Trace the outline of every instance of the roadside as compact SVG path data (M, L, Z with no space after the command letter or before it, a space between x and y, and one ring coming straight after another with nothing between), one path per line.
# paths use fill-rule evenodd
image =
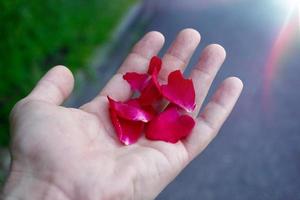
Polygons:
M89 60L90 60L88 65L90 73L96 76L87 76L85 72L79 71L75 74L76 82L76 86L72 95L65 103L66 106L77 107L92 97L98 91L114 72L116 70L119 63L115 61L123 60L119 58L125 55L136 39L140 35L139 31L151 16L152 11L146 3L142 1L137 1L127 12L123 18L113 31L113 35L106 43L95 49ZM3 184L8 172L10 163L10 157L8 149L4 148L0 148L0 189ZM112 61L116 62L113 68L106 68L107 63L113 63ZM101 76L101 79L96 78ZM123 44L120 47L119 44Z
M77 107L90 100L99 92L104 85L116 71L132 46L141 36L144 32L145 28L155 12L156 9L159 9L154 5L160 5L153 2L145 1L141 1L132 7L119 25L115 30L112 38L99 48L95 50L94 54L91 56L90 69L93 76L87 76L82 73L76 74L76 89L68 100L65 104L66 106Z
M0 150L0 159L1 157L0 162L0 189L2 184L3 186L3 182L1 181L5 180L5 178L7 174L9 168L10 162L10 158L8 149L2 148Z

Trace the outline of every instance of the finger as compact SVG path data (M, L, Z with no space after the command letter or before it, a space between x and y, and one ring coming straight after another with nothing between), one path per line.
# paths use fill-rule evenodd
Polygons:
M183 30L179 33L169 49L162 59L162 68L158 78L164 82L167 78L169 73L175 70L179 69L183 71L188 64L190 59L198 45L200 43L201 37L198 31L189 28Z
M121 67L119 71L109 82L102 91L99 96L95 98L96 99L86 105L82 106L82 108L88 111L93 112L92 110L98 109L99 105L98 101L103 102L100 97L106 97L108 95L117 100L123 101L129 98L132 94L129 84L123 79L122 75L128 71L142 72L142 73L147 71L150 60L153 55L157 54L160 49L156 48L156 53L140 53L150 49L154 43L158 43L158 32L150 32L150 36L145 36L141 41L137 43L133 49L134 53L130 53L128 57L124 63ZM162 69L159 75L159 80L166 80L169 73L174 70L179 69L183 70L186 66L200 41L200 34L196 30L190 29L184 29L179 33L169 49L162 59L163 64ZM160 34L162 40L160 48L164 44L163 43L163 36ZM156 37L153 37L153 34L156 34ZM138 62L138 60L142 60L142 62ZM144 58L148 55L147 59Z
M36 86L28 96L29 99L36 100L44 101L53 104L58 105L62 104L65 99L69 96L73 89L74 83L74 78L70 70L67 68L63 66L56 66L48 71L37 84Z
M123 75L127 72L135 72L144 73L147 71L150 60L153 56L158 54L164 43L164 37L160 32L153 31L146 34L133 48L131 52L125 60L118 71L110 80L100 93L98 96L110 96L117 100L125 100L129 98L132 94L129 84L123 79Z
M232 110L243 88L243 84L240 79L234 77L230 77L225 80L218 89L212 98L212 99L207 105L204 110L196 120L196 125L191 135L184 142L191 159L192 159L202 151L212 140L216 135L224 122Z
M201 36L199 32L193 29L188 28L183 30L179 33L174 41L162 59L162 68L160 72L158 77L161 82L166 82L169 74L170 73L175 70L179 70L184 71L188 64L190 59L192 56L195 50L199 44L201 39ZM163 100L159 107L159 109L163 109L168 103L167 101Z
M198 62L192 71L190 76L193 81L195 87L196 99L196 108L192 114L195 118L198 115L199 111L204 100L208 92L213 80L224 61L226 56L226 52L222 46L216 44L212 44L212 45L207 46L203 51Z

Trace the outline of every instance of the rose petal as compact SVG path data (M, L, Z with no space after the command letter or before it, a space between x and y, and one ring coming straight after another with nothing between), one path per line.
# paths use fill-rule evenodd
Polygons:
M147 81L149 78L150 77L146 74L141 74L134 72L127 72L124 76L123 74L123 79L125 79L130 85L133 90L140 91L146 86Z
M154 114L148 111L143 109L137 102L138 101L133 101L133 100L127 103L124 103L115 101L109 97L107 97L109 101L110 107L110 109L114 110L116 114L120 117L124 119L135 121L149 122L154 116Z
M129 103L127 104L132 105L138 108L140 108L144 111L153 116L151 117L154 118L157 114L157 112L152 105L141 105L139 101L139 99L131 99L129 100L125 103Z
M140 137L144 127L144 123L139 121L131 121L118 117L117 113L112 109L109 109L110 113L111 120L113 125L115 129L120 142L121 142L126 145L129 145L135 143L139 138Z
M161 113L148 124L146 131L146 136L148 139L155 140L160 140L168 142L175 143L179 140L184 138L188 136L193 128L195 124L195 122L193 118L187 115L180 115L176 107L171 107Z
M150 61L148 72L148 74L152 75L154 72L157 73L160 71L162 63L161 59L157 56L153 56Z
M162 85L161 88L162 95L171 102L186 110L188 112L192 112L195 108L196 104L195 103L195 92L192 80L190 79L185 79L182 74L180 70L176 70L169 74L168 79L168 84L166 85Z
M161 99L162 97L160 90L158 90L157 86L153 80L151 79L148 84L141 93L141 96L139 97L139 101L141 105L150 105Z
M141 96L139 97L139 101L141 105L151 105L162 98L162 96L160 86L157 79L158 79L158 74L159 70L157 68L153 67L151 71L151 78L147 83L146 87L141 91ZM150 68L149 69L150 71Z

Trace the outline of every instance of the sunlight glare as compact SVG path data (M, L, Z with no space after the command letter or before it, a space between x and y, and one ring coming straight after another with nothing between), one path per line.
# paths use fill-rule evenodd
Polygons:
M299 25L299 29L300 27L300 3L298 3L298 15Z
M299 8L300 6L300 0L283 0L281 4L286 7L286 8L291 9Z
M281 3L279 5L284 9L286 9L289 14L291 14L295 12L298 17L299 27L300 29L300 0L279 0L279 1L277 0L277 3Z

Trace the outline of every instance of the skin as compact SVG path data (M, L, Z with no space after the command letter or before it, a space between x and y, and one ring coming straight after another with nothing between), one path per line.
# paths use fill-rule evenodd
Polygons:
M127 100L132 94L129 86L121 76L128 71L146 72L150 58L158 53L163 46L164 38L160 32L149 32L136 44L118 71L111 79L100 93L91 101L77 109L60 106L70 94L73 88L74 80L72 74L66 67L58 66L51 69L38 83L29 95L17 103L11 113L11 129L12 141L11 145L12 161L11 170L3 191L3 197L7 200L22 199L26 200L45 199L70 200L83 199L87 200L112 199L154 199L180 172L184 167L203 151L216 135L234 106L242 90L243 84L238 78L230 77L223 81L208 104L199 111L215 76L225 58L225 50L219 45L213 44L206 47L200 57L190 76L193 80L196 92L197 107L191 115L195 117L196 125L189 137L174 144L158 141L147 140L143 137L135 144L127 146L122 145L118 140L109 118L108 109L107 94L116 100ZM177 69L184 70L200 41L200 34L194 29L185 29L180 32L167 52L162 58L163 62L162 70L159 76L160 81L166 81L167 75L172 71Z

